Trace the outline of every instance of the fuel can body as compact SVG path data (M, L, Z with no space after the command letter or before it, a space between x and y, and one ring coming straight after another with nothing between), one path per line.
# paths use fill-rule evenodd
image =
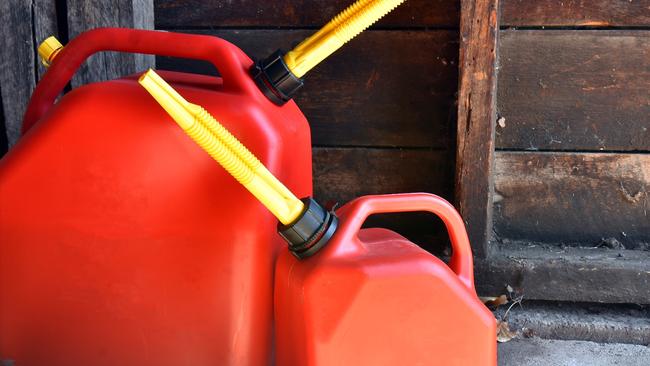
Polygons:
M275 303L278 365L496 365L496 323L493 316L478 299L474 289L471 251L462 219L450 204L436 196L427 193L362 197L343 207L337 212L340 216L339 229L326 247L313 257L300 261L287 253L280 255L276 266ZM395 232L379 228L360 229L367 216L377 213L405 212L407 211L429 211L441 217L448 229L454 251L449 266Z
M247 191L195 144L140 85L135 77L90 84L74 89L52 104L79 65L92 53L109 50L201 59L213 62L222 78L170 72L159 73L189 101L201 105L250 148L260 161L298 196L311 195L311 147L308 123L293 101L281 107L269 102L247 74L253 62L234 45L214 37L121 29L97 29L81 35L62 50L35 91L25 117L26 134L0 162L0 358L22 365L259 365L273 362L273 278L275 258L286 245L276 233L276 219Z

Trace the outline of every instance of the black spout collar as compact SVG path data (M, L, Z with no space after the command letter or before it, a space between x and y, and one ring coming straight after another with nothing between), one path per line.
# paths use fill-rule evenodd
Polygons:
M296 77L288 67L283 58L284 53L280 50L276 50L272 55L265 59L259 61L254 64L250 71L253 78L260 89L271 101L278 105L282 105L291 99L295 92L303 86L303 79Z
M305 207L299 218L292 223L287 225L278 224L278 233L286 240L289 245L289 249L296 258L303 259L312 256L325 246L334 234L338 225L338 219L334 213L326 210L312 198L305 198L301 200Z

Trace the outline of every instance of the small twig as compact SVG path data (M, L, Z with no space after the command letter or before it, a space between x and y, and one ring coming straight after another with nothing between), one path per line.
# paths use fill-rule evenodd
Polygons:
M521 302L522 304L523 296L523 295L513 300L513 302L508 308L505 313L503 317L504 321L507 321L510 310L516 305L519 304L521 308L522 307Z

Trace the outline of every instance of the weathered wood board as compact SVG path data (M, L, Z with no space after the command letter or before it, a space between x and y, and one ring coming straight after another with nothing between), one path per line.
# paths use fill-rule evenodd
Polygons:
M290 27L294 28L315 27L320 27L353 2L348 0L333 0L325 1L303 0L277 0L271 1L249 0L228 1L210 0L156 0L156 27L161 28L184 28L190 25L197 27ZM434 0L432 1L408 1L378 23L380 27L458 27L459 0Z
M71 39L83 32L98 27L123 27L145 29L154 29L154 13L153 0L126 0L104 1L82 0L67 0L67 19L69 38ZM108 80L135 73L154 66L155 60L153 56L143 55L122 54L113 52L103 52L91 57L80 69L73 78L72 83L73 87L96 81Z
M627 27L635 26L646 27L650 24L650 0L626 0L620 1L602 0L502 0L502 26L571 26L604 27L616 26Z
M475 255L482 257L487 255L492 222L492 173L496 114L497 50L498 16L499 0L461 0L461 17L460 72L458 106L457 143L455 185L456 205L465 221Z
M0 84L0 157L1 157L5 154L8 149L8 143L7 134L5 133L6 129L5 124L5 120L3 106L1 102L1 98L2 94L1 90L2 88Z
M378 146L433 147L437 148L452 147L451 136L455 118L455 93L457 89L457 68L458 48L457 33L453 31L373 31L364 33L321 64L306 76L305 87L296 95L296 101L310 122L313 132L313 143L317 146ZM216 35L237 44L252 58L262 58L279 48L286 47L309 36L314 31L294 30L221 30L217 31L200 31L200 33ZM158 68L167 69L209 73L215 71L211 65L192 63L177 59L159 58Z
M524 241L553 243L565 245L598 246L603 239L613 238L629 249L650 249L650 154L569 153L497 152L495 167L495 193L494 229L497 238Z
M384 194L418 192L430 192L450 200L452 194L453 178L453 154L446 151L423 149L342 148L315 148L313 154L313 169L315 197L323 202L344 204L357 197L370 194ZM447 235L441 222L431 214L412 214L377 215L368 219L368 225L390 228L406 236L427 249L437 253L443 253L448 244Z
M3 107L5 129L0 131L7 137L1 140L7 140L10 147L19 139L23 115L28 101L42 69L36 55L36 49L40 37L49 33L56 33L56 11L53 2L42 0L30 1L10 0L0 2L0 26L4 35L4 43L0 50L0 94Z
M61 41L75 36L85 30L100 26L121 26L153 29L153 0L121 0L117 3L113 2L98 2L86 0L67 0L64 7L57 7L57 2L46 0L23 1L11 0L0 2L0 20L3 33L10 36L5 37L5 45L0 51L0 81L4 114L4 130L9 146L13 145L19 138L22 119L27 103L39 78L45 71L38 58L36 49L41 42L50 35L56 35ZM73 81L73 87L87 82L111 78L132 73L153 64L153 57L140 55L134 56L97 55L84 65ZM67 17L68 21L62 31L68 30L69 34L59 34L57 10L64 9L68 11Z
M497 148L523 150L650 151L650 39L646 31L508 30L501 32L500 65L498 92L498 112L505 127L497 127Z
M313 162L314 166L315 196L325 201L344 203L361 195L385 193L429 192L449 198L453 167L449 152L425 149L393 149L371 148L315 148Z
M33 14L33 32L34 46L36 47L45 39L53 35L58 37L61 30L59 29L58 20L58 16L59 16L55 1L49 0L33 0L32 4L34 13ZM37 82L48 69L42 64L40 59L37 56L37 52L35 52L35 61L37 65ZM34 48L34 52L38 49Z

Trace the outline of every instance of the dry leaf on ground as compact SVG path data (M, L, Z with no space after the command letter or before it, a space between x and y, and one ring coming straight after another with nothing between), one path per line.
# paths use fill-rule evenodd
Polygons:
M484 305L490 309L494 310L498 308L498 307L507 303L508 299L506 295L500 295L502 296L494 297L481 297L480 299L484 304Z
M513 332L509 327L508 323L504 321L498 321L497 324L497 341L500 343L504 343L509 341L517 337L517 332Z

